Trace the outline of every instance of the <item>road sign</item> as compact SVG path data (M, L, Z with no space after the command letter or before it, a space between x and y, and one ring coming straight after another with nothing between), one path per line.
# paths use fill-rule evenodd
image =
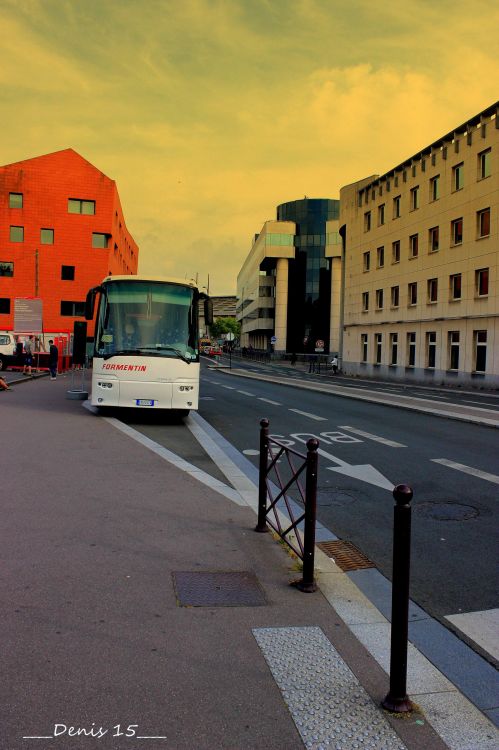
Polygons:
M232 332L228 332L226 335L226 340L229 341L233 341L235 338L235 334Z
M315 345L315 351L318 352L323 352L324 350L324 341L322 340L316 340Z
M274 336L272 336L270 340L271 344L276 344L277 340L277 338L274 334Z

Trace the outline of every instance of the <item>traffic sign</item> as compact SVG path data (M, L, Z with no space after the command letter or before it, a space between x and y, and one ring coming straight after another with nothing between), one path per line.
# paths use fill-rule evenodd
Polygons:
M275 344L277 341L277 337L274 335L273 335L270 340L271 344Z

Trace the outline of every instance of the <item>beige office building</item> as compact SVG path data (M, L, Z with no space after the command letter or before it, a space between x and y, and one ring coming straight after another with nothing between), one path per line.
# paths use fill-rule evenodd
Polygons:
M499 244L498 225L499 189L499 107L497 103L381 176L372 176L342 188L340 192L340 230L343 237L344 286L343 292L341 361L343 372L350 375L402 379L424 383L495 387L499 386L499 279L498 266Z

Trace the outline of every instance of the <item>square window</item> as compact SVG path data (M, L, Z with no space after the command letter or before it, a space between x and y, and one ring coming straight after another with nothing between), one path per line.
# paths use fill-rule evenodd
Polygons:
M433 227L429 229L429 251L430 253L439 251L439 226Z
M385 204L381 204L378 208L378 225L381 226L385 224Z
M376 309L380 310L383 309L383 289L377 289L376 292Z
M392 244L392 263L399 263L400 261L400 241L394 241Z
M411 210L415 210L419 208L419 186L416 186L410 190L410 206Z
M377 267L379 268L383 268L384 266L384 246L382 246L377 248Z
M10 314L10 298L0 298L0 314Z
M396 286L392 286L391 289L391 307L394 308L398 308L399 306L399 287L398 285Z
M478 238L486 237L490 235L490 208L487 208L477 212L477 224Z
M10 242L24 242L24 227L20 226L10 226Z
M437 175L430 179L430 201L435 201L439 199L440 195L440 175Z
M14 262L0 261L0 276L7 277L13 277L14 273Z
M457 301L461 299L462 293L462 276L459 272L459 274L454 274L449 277L450 283L450 297L451 301Z
M69 280L73 281L75 277L75 266L63 265L61 267L61 280Z
M366 272L370 270L370 251L368 251L363 253L363 268L364 272Z
M409 237L410 257L410 258L414 258L418 256L419 251L418 234L414 234Z
M23 208L23 194L21 193L9 193L9 208Z
M108 248L108 243L109 235L102 233L92 233L92 248Z
M366 232L370 231L371 227L371 212L369 211L365 213L364 214L364 231Z
M457 245L462 244L463 240L463 221L462 217L452 221L451 224L451 245Z
M438 302L438 278L433 278L428 280L427 285L427 300L429 304Z
M489 270L490 269L486 268L475 270L475 295L479 297L484 297L488 296L489 290Z
M413 306L417 304L417 282L412 282L408 284L408 304L409 306Z
M78 317L85 315L85 302L69 301L61 301L60 306L60 312L61 316Z
M478 154L478 179L485 179L491 175L491 150L490 148Z
M79 199L68 199L68 212L77 214L94 215L95 213L95 201Z
M49 228L42 228L40 231L40 240L41 244L54 244L54 230Z
M369 292L363 292L362 295L362 310L366 313L369 309Z
M401 196L399 195L393 199L393 218L395 219L400 217L401 215Z
M462 189L464 184L464 163L462 162L452 167L452 190L457 191Z

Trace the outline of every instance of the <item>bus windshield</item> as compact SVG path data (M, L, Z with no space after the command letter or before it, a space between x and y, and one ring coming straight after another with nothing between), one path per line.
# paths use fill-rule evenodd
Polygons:
M189 362L198 360L197 323L197 311L194 299L194 291L191 287L167 282L116 280L103 283L95 334L95 355L106 359L118 355L177 357Z

